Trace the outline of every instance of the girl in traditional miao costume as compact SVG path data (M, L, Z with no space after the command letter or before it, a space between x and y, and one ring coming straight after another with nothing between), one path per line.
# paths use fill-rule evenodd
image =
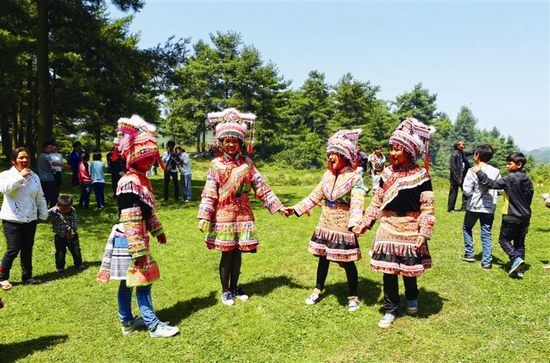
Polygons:
M241 148L245 138L247 127L253 127L256 117L252 114L243 114L232 107L221 112L208 113L208 120L211 126L215 125L215 137L221 145L221 151L218 157L211 161L202 195L198 216L199 220L198 227L201 232L207 232L205 243L207 248L221 251L222 256L219 266L219 271L222 288L222 302L226 305L233 305L236 298L245 302L249 298L238 285L242 258L241 252L256 252L258 245L254 217L250 203L249 192L253 189L256 196L272 214L276 212L284 213L284 207L275 194L256 168L251 158L242 155ZM252 154L252 131L251 129L249 142L248 152Z
M390 327L397 315L399 303L398 274L403 276L407 301L406 312L414 315L418 309L418 296L417 277L423 274L425 269L431 267L432 263L427 242L431 237L435 220L434 213L434 196L429 171L429 162L428 145L433 129L412 118L407 118L398 126L389 139L391 166L384 168L379 187L366 211L363 223L365 229L370 229L376 220L381 221L375 235L370 264L373 270L383 272L385 314L378 327L385 328ZM422 151L426 151L425 168L416 164L416 158Z
M160 321L153 308L151 294L152 283L160 277L159 267L150 253L148 232L163 244L167 242L162 226L155 213L156 204L152 187L146 173L156 161L160 159L154 127L135 115L129 119L123 118L118 120L119 135L115 140L115 152L112 157L115 161L119 153L126 162L126 174L118 181L117 192L117 201L120 212L120 223L114 226L108 241L100 270L97 277L98 281L120 280L118 295L118 312L123 334L128 334L141 327L147 326L151 337L168 337L177 334L179 329ZM137 318L132 315L131 307L132 287L136 287L137 304L142 316Z
M298 216L309 213L312 208L323 203L321 214L317 227L309 243L308 251L318 257L316 286L313 292L306 300L306 304L311 305L319 301L328 273L330 261L336 262L345 269L349 288L348 307L349 311L357 310L360 306L358 295L358 275L356 266L354 261L361 259L361 254L358 242L357 235L361 230L361 224L364 208L364 198L368 189L364 186L360 169L357 169L357 159L355 143L362 130L340 130L329 139L327 149L327 170L319 183L310 195L294 206L286 209L287 216L293 212Z

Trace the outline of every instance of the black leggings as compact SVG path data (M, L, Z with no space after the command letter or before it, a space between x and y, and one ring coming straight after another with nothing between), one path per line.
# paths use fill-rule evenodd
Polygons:
M241 265L242 259L241 251L237 249L232 251L222 252L222 254L219 266L220 279L221 281L223 291L233 290L237 288Z
M349 296L358 296L358 274L357 269L355 264L352 260L351 262L340 262L339 264L344 268L346 272L349 290ZM316 289L323 290L328 273L330 261L326 259L326 256L320 256L318 263L317 272Z

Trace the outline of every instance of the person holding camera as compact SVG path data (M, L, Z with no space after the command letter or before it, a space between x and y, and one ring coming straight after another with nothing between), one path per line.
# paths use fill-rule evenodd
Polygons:
M181 160L177 154L174 150L175 146L175 140L169 140L166 145L166 150L161 158L162 162L166 165L166 169L164 171L164 201L167 201L169 197L169 192L170 178L172 178L174 186L174 197L176 202L178 201L179 193L178 172L178 168L181 164Z

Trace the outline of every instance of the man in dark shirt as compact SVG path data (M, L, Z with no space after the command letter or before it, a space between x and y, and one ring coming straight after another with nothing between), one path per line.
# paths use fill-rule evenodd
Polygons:
M472 154L464 152L465 145L463 140L454 141L454 149L451 155L449 163L450 165L450 187L448 201L448 206L447 208L448 212L454 212L456 201L458 194L458 189L462 187L464 177L470 167L470 165L466 157ZM462 199L461 210L464 210L465 202L465 198L463 194Z

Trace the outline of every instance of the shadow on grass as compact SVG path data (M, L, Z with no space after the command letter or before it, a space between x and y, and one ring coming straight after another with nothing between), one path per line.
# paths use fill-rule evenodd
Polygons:
M538 232L550 232L550 228L537 227L536 230Z
M268 277L241 285L240 286L248 295L253 296L265 296L267 295L277 288L283 286L287 286L291 288L303 289L307 287L296 283L290 278L286 276L278 276L276 277Z
M502 261L499 257L495 256L492 256L492 264L501 266L506 264L506 262ZM482 254L481 252L477 254L474 257L476 261L477 262L481 263L482 258Z
M449 299L442 298L437 292L433 291L429 291L424 288L420 288L418 302L419 300L419 306L418 313L415 315L420 318L427 318L432 315L435 315L441 312L444 302Z
M73 266L68 267L63 273L59 273L56 271L46 273L33 277L42 280L45 282L64 279L74 276L83 272L88 269L96 267L101 265L101 261L86 261L82 262L87 266L87 269L83 270L78 269Z
M358 292L360 300L367 306L372 306L376 304L381 292L381 284L382 283L363 278L359 278L358 285ZM336 296L339 304L347 307L348 301L349 290L347 282L339 282L339 283L325 287L325 296L334 295Z
M423 288L419 288L418 305L418 312L412 316L419 318L427 318L431 316L439 313L442 309L445 301L449 300L441 297L438 293L433 291L429 291L422 287ZM400 294L400 302L399 315L405 315L406 305L406 298L404 294ZM380 314L384 314L385 312L383 304L383 298L380 301L381 306L379 310Z
M216 291L211 291L208 296L204 297L196 297L189 300L184 301L180 301L174 305L168 308L163 309L157 312L158 317L162 321L170 321L170 325L176 325L186 318L199 310L207 308L216 304L217 302L216 295Z
M49 336L45 336L21 342L6 344L0 344L0 360L4 363L14 362L24 358L34 353L34 352L47 349L52 346L63 343L68 340L68 335L53 335Z

